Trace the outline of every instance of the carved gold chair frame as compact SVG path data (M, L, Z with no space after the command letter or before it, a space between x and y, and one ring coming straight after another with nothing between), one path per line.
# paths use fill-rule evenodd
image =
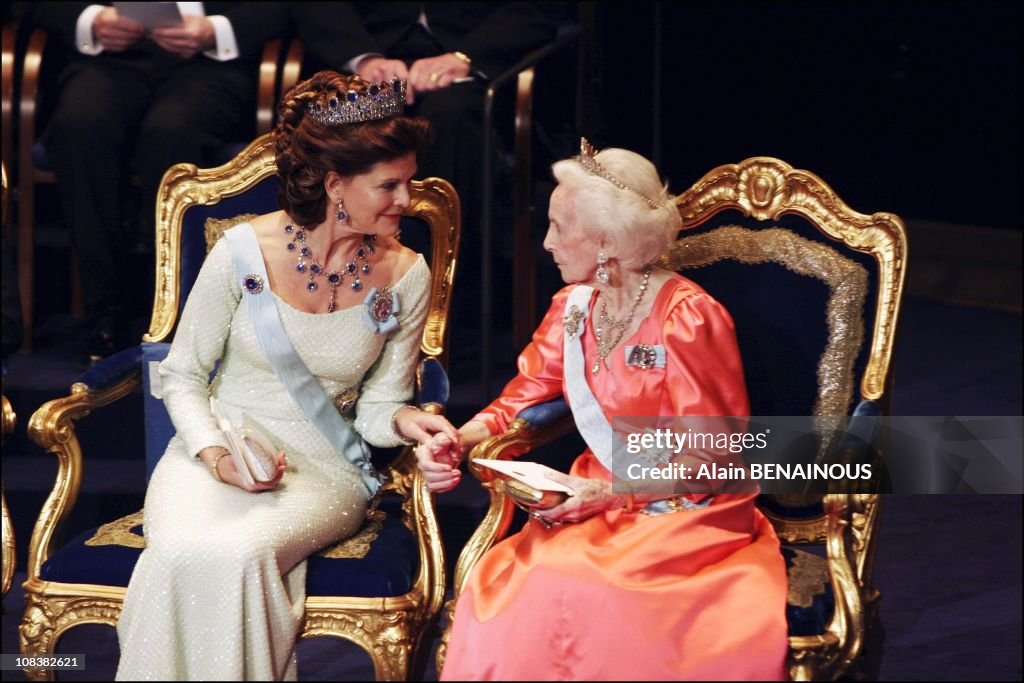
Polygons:
M756 264L785 254L782 265L798 273L823 279L831 291L827 305L829 339L818 369L818 397L812 414L819 417L846 415L854 396L879 402L886 414L892 378L890 366L905 270L907 243L904 223L891 213L861 214L849 208L821 178L772 157L756 157L711 170L676 200L684 229L695 228L721 212L731 209L759 222L774 221L787 213L801 216L835 244L870 255L877 265L877 299L865 370L857 388L852 369L864 337L862 313L867 275L865 268L826 246L780 228L752 230L737 226L720 227L677 240L661 258L660 265L673 270L703 265L725 257ZM878 494L830 493L820 499L824 513L809 519L788 518L765 509L783 543L824 543L827 557L822 560L806 552L804 558L816 566L795 568L819 573L819 583L830 582L836 606L823 634L791 637L787 672L791 680L829 680L847 674L864 649L866 625L873 619L880 596L871 579L880 498ZM516 418L505 433L485 439L470 453L470 469L490 491L491 501L487 514L460 554L455 571L454 598L445 605L448 622L436 657L439 672L443 666L455 603L465 586L470 572L482 555L509 532L515 506L489 470L473 463L478 459L505 459L521 454L574 431L571 415L541 427ZM808 587L795 584L791 571L790 602ZM848 328L835 324L838 318L858 322Z
M7 505L4 490L0 485L0 512L2 512L2 573L0 573L0 597L6 596L12 584L16 563L16 547L12 520ZM2 217L4 240L8 239L7 231L9 218L9 187L6 166L5 162L0 164L0 177L2 196ZM2 395L2 435L0 443L6 440L6 435L13 432L16 422L16 415L6 395Z
M27 605L20 629L22 654L52 654L60 637L69 629L86 622L116 626L126 589L118 586L58 583L41 579L39 571L56 550L62 526L71 513L81 485L84 462L75 422L140 387L142 373L138 371L106 391L95 391L82 382L73 385L69 396L44 403L32 416L28 428L30 439L59 458L56 482L43 507L32 534L25 587ZM410 447L405 449L388 467L389 482L384 490L403 495L403 523L414 532L418 544L419 568L410 592L389 597L307 596L301 637L331 636L353 642L371 655L377 680L402 680L408 677L442 605L445 588L444 556L433 499L424 485ZM152 317L144 342L169 341L177 321L181 293L180 268L183 216L190 207L211 204L246 192L276 171L270 135L259 137L228 164L208 170L184 163L171 167L163 178L157 205L156 285ZM447 323L459 240L460 200L447 180L430 178L412 183L411 204L405 215L420 218L430 226L432 278L428 317L421 344L422 355L444 361ZM208 246L236 221L206 221ZM25 671L34 680L50 680L53 672L35 669ZM345 541L324 554L346 556ZM366 544L366 534L359 533L350 542ZM428 403L423 410L440 412L440 406Z

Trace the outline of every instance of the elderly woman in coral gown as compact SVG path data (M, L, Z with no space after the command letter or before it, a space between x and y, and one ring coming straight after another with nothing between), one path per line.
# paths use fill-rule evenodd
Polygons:
M654 166L641 156L620 148L595 152L585 140L580 155L553 165L558 184L551 198L546 247L568 285L555 296L547 315L519 359L519 372L495 401L460 428L458 442L441 433L418 450L418 460L432 490L446 491L460 482L459 457L487 436L503 432L523 407L564 396L589 447L574 462L568 475L551 470L548 476L575 491L563 504L534 512L522 530L487 551L475 567L458 602L442 678L452 680L617 679L621 680L784 679L787 644L785 567L773 529L754 505L755 493L643 493L614 486L610 455L594 433L595 424L621 416L745 416L750 411L733 324L728 312L693 281L651 265L680 230L680 217Z

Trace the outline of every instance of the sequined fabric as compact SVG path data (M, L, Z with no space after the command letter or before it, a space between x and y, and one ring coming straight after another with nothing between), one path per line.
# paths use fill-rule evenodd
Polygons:
M242 292L223 239L211 251L188 299L171 349L160 370L164 400L178 431L154 472L145 501L146 546L130 582L118 628L122 653L117 680L296 680L294 648L304 611L306 558L323 547L359 531L366 513L365 489L358 472L309 422L273 373L260 348L246 306L238 305ZM323 314L304 313L277 299L283 326L301 357L331 397L347 387L361 387L353 425L371 445L392 446L402 442L391 426L393 413L412 397L415 366L429 295L429 271L422 257L393 285L404 301L398 328L388 335L374 334L361 323L362 305ZM226 445L208 409L210 392L235 420L243 414L273 436L288 455L289 467L279 488L256 495L216 481L196 454L206 446ZM207 377L223 355L216 380L207 388Z

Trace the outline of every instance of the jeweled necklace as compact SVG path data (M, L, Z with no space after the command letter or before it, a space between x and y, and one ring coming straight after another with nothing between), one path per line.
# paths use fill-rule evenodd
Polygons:
M360 274L369 274L372 270L367 257L375 253L376 235L363 235L361 243L356 249L353 257L342 270L326 271L312 253L306 242L306 230L302 227L297 227L289 224L284 227L285 233L293 237L287 245L288 251L297 253L296 271L308 276L307 289L311 294L318 291L317 277L324 277L330 289L330 299L327 313L333 312L335 308L335 295L337 287L342 284L346 276L351 276L353 280L350 286L353 291L358 292L362 289Z
M622 339L625 332L631 325L636 311L646 292L652 267L648 266L643 271L643 281L637 294L632 303L628 316L622 320L617 320L608 314L605 300L602 296L601 309L597 325L593 330L598 343L598 358L594 363L591 369L592 374L596 376L599 372L601 364L606 362L606 358Z

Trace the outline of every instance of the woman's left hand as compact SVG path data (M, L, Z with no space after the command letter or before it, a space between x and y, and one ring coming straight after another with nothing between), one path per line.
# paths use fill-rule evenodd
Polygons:
M611 483L602 480L572 476L556 471L546 474L551 479L568 486L577 492L559 505L532 513L536 517L550 524L573 523L582 521L596 514L623 506L622 502L623 496L612 492Z
M427 413L413 406L405 406L397 411L395 418L395 425L401 435L408 439L416 441L420 445L428 444L436 433L444 433L454 442L459 442L459 435L454 426L444 416Z

